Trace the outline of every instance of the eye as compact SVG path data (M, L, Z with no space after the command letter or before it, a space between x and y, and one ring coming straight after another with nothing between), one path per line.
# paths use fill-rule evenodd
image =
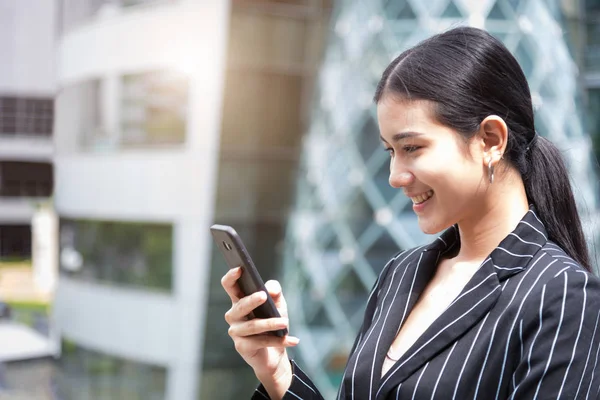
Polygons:
M403 146L403 151L407 153L412 153L420 149L423 146L406 145L408 146Z
M389 153L390 157L393 157L394 153L394 149L390 147L391 148L385 148L384 150Z

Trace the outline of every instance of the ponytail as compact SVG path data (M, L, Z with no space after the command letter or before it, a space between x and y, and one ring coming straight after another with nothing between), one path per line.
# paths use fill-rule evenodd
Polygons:
M527 151L528 164L527 173L524 180L527 197L530 203L534 205L537 214L545 226L550 240L554 241L558 245L570 256L588 271L592 272L587 246L565 163L559 150L549 140L537 135Z

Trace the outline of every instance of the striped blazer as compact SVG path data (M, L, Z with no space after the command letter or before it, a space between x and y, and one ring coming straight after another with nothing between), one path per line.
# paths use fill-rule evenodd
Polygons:
M588 273L551 240L532 207L518 225L486 259L458 296L390 369L385 375L381 376L382 367L387 350L434 272L439 258L460 244L457 227L451 227L429 245L405 251L390 260L381 273L369 297L363 323L348 360L337 399L419 399L479 399L483 400L506 399L598 399L600 389L600 279ZM293 381L284 399L323 399L318 390L307 375L292 360ZM252 400L269 398L262 384L255 391Z

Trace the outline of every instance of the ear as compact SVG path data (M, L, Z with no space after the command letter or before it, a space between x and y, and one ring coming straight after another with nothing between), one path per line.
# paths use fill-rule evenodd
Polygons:
M501 117L494 115L490 115L484 119L480 125L480 130L479 134L482 140L483 152L483 160L486 165L491 162L494 166L501 159L506 149L508 138L508 129L506 123Z

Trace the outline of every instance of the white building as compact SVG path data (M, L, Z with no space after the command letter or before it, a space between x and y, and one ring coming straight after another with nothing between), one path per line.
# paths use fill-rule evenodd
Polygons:
M195 399L198 384L210 246L209 226L212 222L214 187L229 10L228 1L117 1L111 2L75 0L59 2L59 36L57 48L57 79L60 90L56 103L55 146L55 207L60 217L61 263L62 270L54 306L56 324L63 339L63 379L59 384L65 398L123 398L129 390L145 398ZM113 364L111 387L100 389L86 368L107 358ZM68 356L72 351L85 354L87 365L71 364Z
M55 55L54 42L55 22L54 18L55 4L50 0L28 0L22 1L0 0L0 53L2 57L0 64L0 258L30 258L32 245L31 222L38 203L46 203L51 194L53 185L52 156L53 99L56 88L54 65Z
M54 318L63 344L58 387L63 399L150 399L189 400L209 398L235 398L252 393L257 380L234 350L222 315L231 304L218 282L226 269L213 244L208 227L215 222L235 225L267 279L275 277L296 176L300 137L306 122L305 108L326 32L328 0L284 1L167 0L141 1L63 0L58 3L57 81L60 89L56 102L55 145L55 206L60 219L60 277L54 305Z

